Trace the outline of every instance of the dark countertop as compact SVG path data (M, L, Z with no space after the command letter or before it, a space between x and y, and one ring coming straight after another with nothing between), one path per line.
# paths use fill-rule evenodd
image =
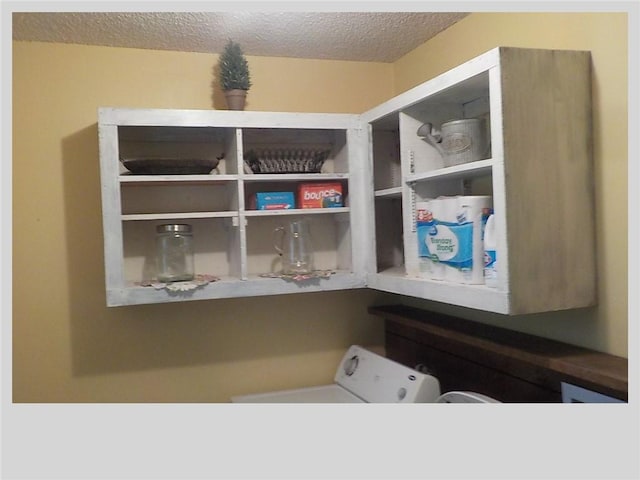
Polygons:
M387 319L387 329L404 336L418 339L421 335L439 339L446 348L459 355L466 355L469 359L473 355L483 355L483 360L494 364L497 369L507 364L510 371L517 370L522 374L559 386L560 381L572 383L626 400L628 396L628 359L532 335L402 305L368 307L369 313Z

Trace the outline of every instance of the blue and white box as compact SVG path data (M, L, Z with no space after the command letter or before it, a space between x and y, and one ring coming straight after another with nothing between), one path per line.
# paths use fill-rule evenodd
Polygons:
M295 198L293 192L260 192L256 194L256 208L259 210L295 209Z

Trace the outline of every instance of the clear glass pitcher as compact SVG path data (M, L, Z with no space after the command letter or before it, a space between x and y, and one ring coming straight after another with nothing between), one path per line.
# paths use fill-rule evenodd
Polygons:
M281 255L284 274L305 274L310 273L314 270L313 257L313 250L310 232L310 222L306 219L297 219L292 221L286 226L280 226L274 229L274 246L277 251Z

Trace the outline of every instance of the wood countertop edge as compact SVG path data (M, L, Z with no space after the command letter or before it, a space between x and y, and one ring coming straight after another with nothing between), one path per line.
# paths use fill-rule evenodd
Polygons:
M601 386L626 395L628 391L628 359L537 336L436 313L401 305L369 306L369 313L446 340L500 355L531 367L547 370L561 377L566 377L564 381L576 381ZM516 343L532 342L526 348ZM498 339L486 338L496 332ZM442 324L447 321L451 322L450 327ZM510 344L508 340L513 340L515 344Z

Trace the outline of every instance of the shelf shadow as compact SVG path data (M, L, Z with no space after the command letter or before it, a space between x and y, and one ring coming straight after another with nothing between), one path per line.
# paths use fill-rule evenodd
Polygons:
M72 376L88 376L215 364L346 348L353 343L380 343L381 323L365 311L372 294L357 290L327 293L320 292L274 296L191 301L120 307L106 307L100 177L97 124L93 124L63 139L62 143L63 161L65 237L66 243L70 339Z

